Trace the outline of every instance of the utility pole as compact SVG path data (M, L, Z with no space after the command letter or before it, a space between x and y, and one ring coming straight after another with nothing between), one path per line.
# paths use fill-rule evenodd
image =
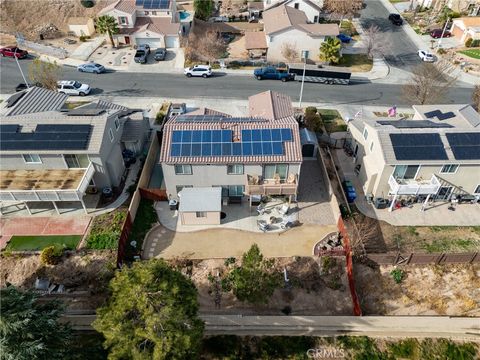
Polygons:
M14 57L20 72L23 79L28 89L29 87L29 85L26 79L19 63L18 58L16 55L18 48L19 47L16 47L14 53Z
M302 104L303 91L305 78L306 66L306 61L308 57L309 51L307 50L302 50L301 55L301 56L304 60L304 64L302 80L301 85L299 100L299 103L298 107L301 108Z
M438 40L437 49L440 48L441 44L443 38L447 27L450 20L450 18L448 17L446 22L443 28L443 29L439 42Z

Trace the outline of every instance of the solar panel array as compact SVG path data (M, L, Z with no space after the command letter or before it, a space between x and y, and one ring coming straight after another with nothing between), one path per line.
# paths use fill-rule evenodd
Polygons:
M139 6L143 6L144 9L167 9L169 8L170 0L136 0L136 5Z
M85 124L60 124L56 125L50 124L39 124L34 132L23 132L13 131L13 126L15 126L19 129L19 125L3 125L0 128L0 150L8 151L9 150L75 150L83 150L87 149L92 126Z
M390 134L390 138L392 143L395 156L397 160L447 160L448 158L439 134Z
M449 112L443 113L442 111L438 110L433 110L435 111L431 111L424 114L427 118L432 118L437 117L440 121L449 119L455 117L455 113L451 112Z
M187 115L179 115L175 118L175 122L216 122L235 123L240 122L244 123L259 122L267 122L268 120L260 118L238 117L227 117L223 115L191 115L185 114Z
M174 157L183 156L187 157L196 156L249 156L272 155L284 155L284 149L283 142L288 141L293 141L293 137L291 129L285 128L279 129L264 129L242 130L241 135L241 141L233 141L233 130L176 130L172 132L172 141L170 155Z
M454 127L452 125L445 123L436 123L432 121L428 120L390 120L386 121L382 120L383 121L377 121L378 124L383 125L390 125L396 128L450 128Z
M460 160L480 160L480 133L446 133L447 138L455 158L455 159Z

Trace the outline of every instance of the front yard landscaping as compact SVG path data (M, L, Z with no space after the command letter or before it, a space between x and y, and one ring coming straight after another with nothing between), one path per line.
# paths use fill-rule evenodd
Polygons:
M480 48L476 48L478 49L471 49L459 51L459 53L460 53L469 57L476 59L480 59Z
M13 236L9 242L6 248L7 251L38 251L42 250L47 247L56 245L71 250L75 250L78 244L82 237L82 235L53 235L49 236Z
M371 70L373 66L373 60L369 58L366 54L344 54L341 58L337 66L348 67L350 71L355 72L367 72Z
M318 109L318 113L319 113L326 129L328 133L339 132L346 131L347 127L343 119L338 111L333 109Z

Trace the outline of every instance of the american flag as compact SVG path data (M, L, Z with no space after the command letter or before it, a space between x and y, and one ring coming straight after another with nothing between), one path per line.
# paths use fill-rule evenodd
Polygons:
M388 109L388 116L391 117L395 117L397 113L397 108L394 104L394 106Z

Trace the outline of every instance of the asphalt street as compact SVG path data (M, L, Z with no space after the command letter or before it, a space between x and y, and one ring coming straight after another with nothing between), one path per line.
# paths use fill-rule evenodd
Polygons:
M250 96L262 91L271 90L282 92L291 96L293 101L298 101L300 86L300 82L284 82L270 80L258 81L251 77L220 74L208 79L198 78L187 78L180 74L165 74L113 72L98 75L81 73L70 67L63 67L61 73L61 79L70 80L77 80L88 84L93 88L92 95L109 96L136 96L140 97L185 98L246 99ZM349 85L327 85L311 83L305 83L303 101L307 102L330 103L334 104L397 105L411 105L401 98L401 84L377 83L357 83L353 82ZM23 82L21 75L13 59L9 58L0 58L0 94L13 94L16 85ZM447 97L445 103L469 103L472 90L468 85L452 88ZM28 64L32 60L20 60L21 68L28 77Z

